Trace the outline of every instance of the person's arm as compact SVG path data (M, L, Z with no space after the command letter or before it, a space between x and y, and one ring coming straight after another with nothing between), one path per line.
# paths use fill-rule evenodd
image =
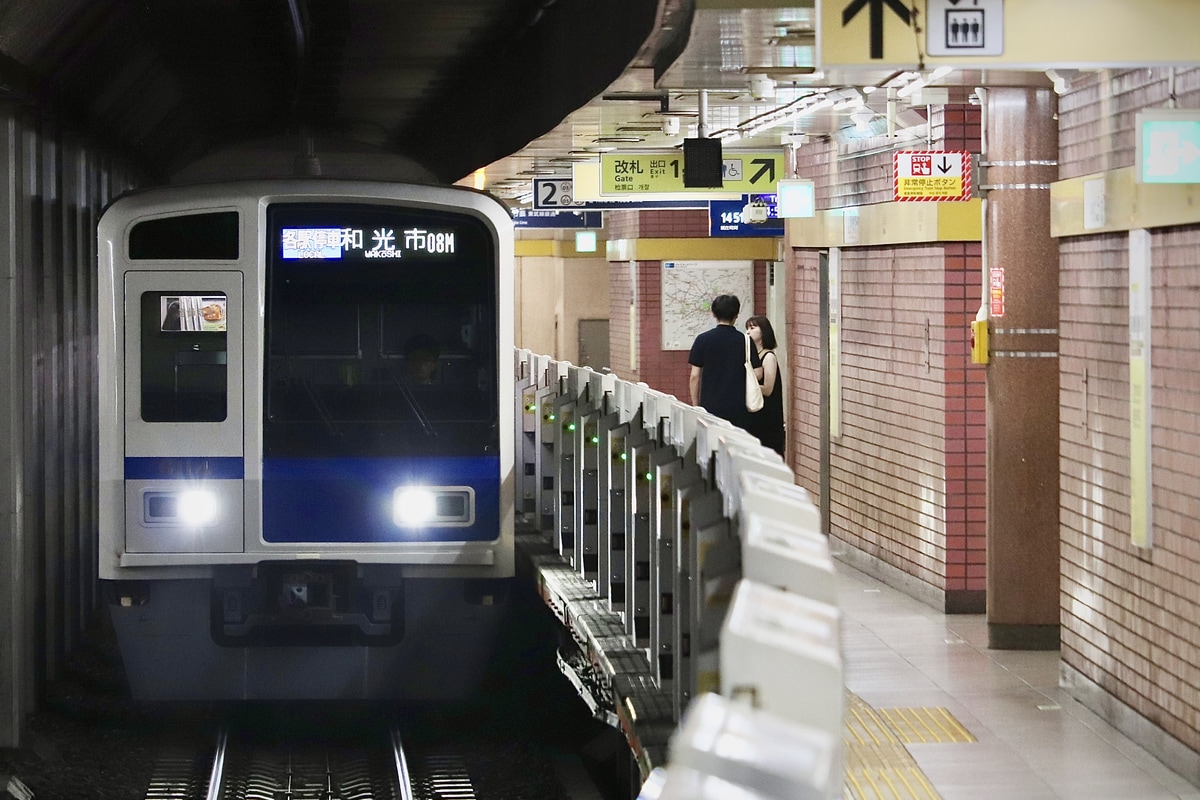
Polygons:
M763 375L762 382L762 392L764 396L769 396L773 394L775 389L778 376L778 362L773 353L767 353L762 360L763 365L762 370Z
M701 376L702 368L694 365L690 365L689 384L691 403L694 407L700 405L700 394Z
M764 380L764 374L762 356L753 340L750 340L750 363L756 378L761 385Z

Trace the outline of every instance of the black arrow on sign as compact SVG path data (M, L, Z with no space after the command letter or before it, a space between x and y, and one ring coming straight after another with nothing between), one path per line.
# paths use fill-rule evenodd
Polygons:
M750 179L751 184L757 183L762 176L769 171L769 175L768 182L773 182L775 179L775 164L774 159L768 159L760 158L751 160L751 165L759 165L759 169Z
M847 26L862 9L869 4L870 58L875 59L883 59L883 7L885 3L901 20L906 25L911 26L910 10L899 0L853 0L843 11L843 27Z
M938 168L943 174L949 171L953 167L947 160L945 156L943 156L940 165L938 165Z

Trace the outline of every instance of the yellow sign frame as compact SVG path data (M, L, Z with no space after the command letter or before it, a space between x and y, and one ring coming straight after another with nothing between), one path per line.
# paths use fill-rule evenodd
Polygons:
M928 0L869 0L816 0L817 47L816 60L818 68L871 67L881 69L922 69L943 66L971 68L1002 67L1042 70L1050 68L1091 68L1185 64L1197 63L1195 32L1200 29L1200 3L1171 0L1059 0L1003 0L1003 54L995 56L926 56ZM901 6L917 11L906 24L895 8ZM872 40L883 47L879 57L872 57ZM872 19L872 5L879 3L879 14ZM842 19L853 12L848 22Z
M722 187L706 188L685 187L683 183L684 157L681 151L668 151L657 153L609 153L601 156L600 194L604 196L628 196L644 194L684 194L721 192L739 194L774 193L779 180L785 177L786 161L784 152L780 150L751 152L725 151L722 157L725 176Z

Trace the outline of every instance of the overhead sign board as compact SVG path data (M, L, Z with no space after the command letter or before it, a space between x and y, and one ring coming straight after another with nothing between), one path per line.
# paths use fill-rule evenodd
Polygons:
M926 54L934 56L1001 56L1004 51L1004 0L928 0L928 9L926 19Z
M894 168L894 200L899 201L950 201L969 200L971 196L971 155L969 151L898 151L893 154Z
M640 194L665 194L703 192L712 192L713 188L689 188L684 186L684 156L679 150L661 153L612 153L601 156L601 195L624 196ZM778 180L784 176L785 156L781 150L773 152L725 152L722 157L722 192L751 193L773 193Z
M707 208L707 199L689 197L671 200L655 199L651 200L632 197L595 200L579 200L575 188L575 182L572 178L534 179L533 208L537 210L549 211L562 210L598 212L608 210Z
M817 68L872 67L888 70L934 69L943 66L968 68L1003 67L1043 70L1050 68L1092 68L1196 63L1195 31L1200 30L1200 3L1183 0L1075 0L1071 2L1040 0L816 0Z
M782 236L784 232L784 220L778 217L777 208L777 198L773 195L764 194L760 195L747 195L738 200L714 200L709 202L710 237L763 237ZM766 205L767 219L760 223L753 223L746 220L743 215L745 204L756 202Z
M512 210L514 227L571 229L603 227L603 215L601 211L573 209L540 210L536 209L516 208Z
M1200 109L1146 109L1136 114L1136 176L1140 183L1200 183Z

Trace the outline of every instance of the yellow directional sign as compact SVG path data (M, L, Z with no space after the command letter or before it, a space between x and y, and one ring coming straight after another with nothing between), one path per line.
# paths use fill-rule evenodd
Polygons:
M871 67L886 69L917 69L944 66L974 68L990 66L1032 69L1194 64L1200 56L1194 33L1200 29L1200 3L1187 0L971 0L816 0L818 68Z
M601 156L601 195L614 196L655 193L711 193L715 191L747 194L754 193L775 193L777 181L785 176L785 158L783 152L724 152L722 159L723 184L719 189L707 188L688 188L684 186L683 173L685 167L683 154L678 151L660 153L612 153Z

